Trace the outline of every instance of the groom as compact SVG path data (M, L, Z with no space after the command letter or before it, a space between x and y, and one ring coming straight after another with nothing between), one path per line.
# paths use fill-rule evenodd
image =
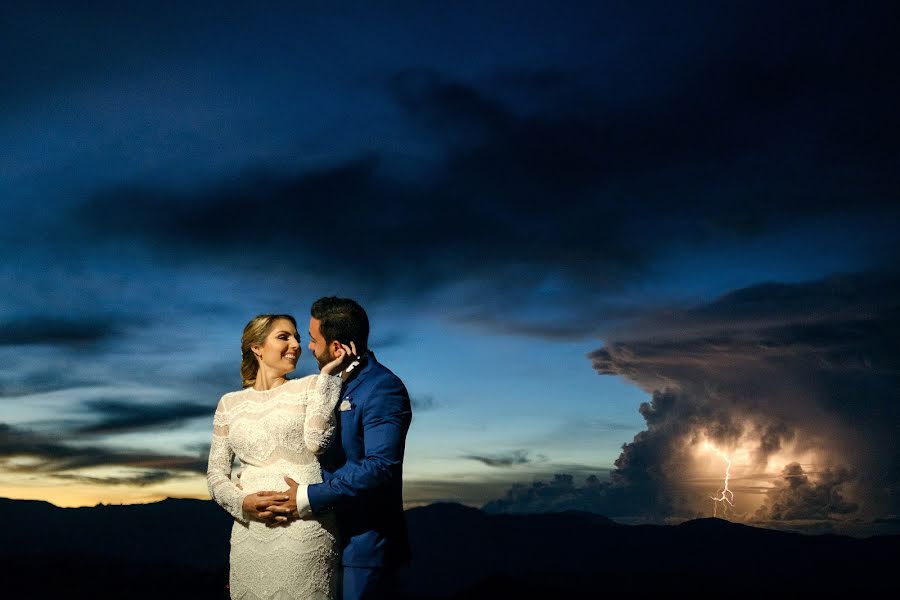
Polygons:
M369 320L364 310L355 300L324 296L312 304L309 328L310 348L320 367L334 359L342 344L355 343L359 358L341 374L344 379L337 412L335 439L322 457L323 483L299 486L289 479L288 502L271 507L273 513L303 518L333 510L337 512L343 547L343 600L394 598L396 569L409 559L409 549L402 503L402 466L406 437L411 419L411 408L408 393L400 379L378 361L368 348Z

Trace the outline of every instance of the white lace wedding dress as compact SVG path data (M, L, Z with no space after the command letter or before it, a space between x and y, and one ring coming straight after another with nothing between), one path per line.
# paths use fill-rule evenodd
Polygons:
M231 536L230 573L230 590L232 599L330 599L334 597L335 579L339 557L334 521L328 517L296 520L286 526L270 527L261 522L247 520L242 511L243 498L249 493L265 490L286 491L285 474L301 484L322 482L320 468L316 455L324 450L334 435L334 410L340 394L341 379L335 376L313 375L300 379L290 380L272 390L260 391L249 388L226 394L220 399L214 418L214 428L208 464L208 486L211 497L235 518ZM242 471L232 477L232 466L235 455L241 460Z

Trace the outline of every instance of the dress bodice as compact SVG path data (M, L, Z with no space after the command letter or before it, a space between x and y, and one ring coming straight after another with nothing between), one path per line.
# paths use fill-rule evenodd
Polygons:
M334 408L340 392L341 380L338 376L312 375L301 379L287 381L273 390L261 391L249 388L225 394L219 402L214 418L214 427L207 474L210 495L236 518L243 520L242 504L245 494L266 489L285 489L283 476L288 475L300 483L312 483L322 480L316 456L326 448L334 433ZM235 456L240 459L242 469L232 477L232 464Z

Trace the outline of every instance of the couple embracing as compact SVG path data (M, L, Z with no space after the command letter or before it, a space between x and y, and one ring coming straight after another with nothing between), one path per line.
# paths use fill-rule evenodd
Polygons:
M379 363L368 347L369 321L364 309L353 300L326 296L311 305L308 346L320 369L320 374L289 380L287 374L294 370L302 349L295 319L288 315L261 315L248 322L241 340L243 389L223 395L216 409L207 478L211 497L235 518L231 536L230 588L231 598L276 599L395 598L395 569L408 559L409 550L402 504L402 463L411 414L408 392L398 377ZM232 465L235 455L241 460L242 470L232 478Z

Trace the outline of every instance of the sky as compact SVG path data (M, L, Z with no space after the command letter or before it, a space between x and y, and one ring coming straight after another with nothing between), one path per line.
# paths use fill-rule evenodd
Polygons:
M265 3L119 3L31 3L0 7L0 271L0 497L44 499L61 506L147 502L170 496L203 498L213 410L221 394L239 388L240 332L252 315L287 312L305 324L311 302L324 294L354 297L370 312L373 351L407 383L415 416L406 447L404 498L409 506L452 500L498 512L588 509L627 522L671 522L713 514L744 522L805 531L876 532L900 525L900 454L897 449L900 311L900 128L895 7L888 3L644 2ZM315 372L308 351L300 359L297 376Z

